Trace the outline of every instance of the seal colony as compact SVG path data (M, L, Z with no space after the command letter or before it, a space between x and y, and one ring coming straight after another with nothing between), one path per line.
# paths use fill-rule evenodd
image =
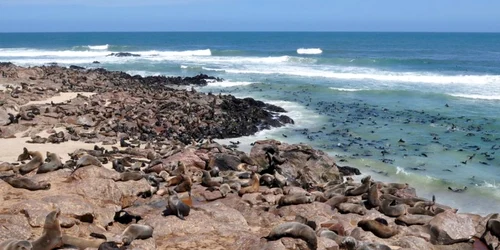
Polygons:
M8 64L0 64L1 75L12 83L1 93L0 121L5 122L1 128L2 138L10 138L23 132L31 137L30 142L63 144L69 141L82 141L95 147L66 153L67 161L47 144L46 150L34 150L28 146L19 148L9 161L0 163L0 246L4 249L54 249L58 248L99 249L193 249L222 247L228 249L473 249L480 244L497 249L499 235L498 214L484 216L460 213L455 209L439 203L439 197L419 197L409 184L380 182L366 175L359 179L360 170L347 166L339 167L332 157L305 144L288 144L273 140L254 141L250 154L239 151L237 142L222 146L211 139L235 137L254 133L258 130L293 123L291 119L281 114L285 110L251 99L239 99L229 96L197 93L193 90L180 90L163 85L185 83L165 77L144 78L101 69L87 70L76 67L69 69L55 66L24 68ZM29 105L21 111L20 107L32 100L41 100L62 91L88 91L96 93L89 97L81 95L67 102ZM49 131L47 138L37 137L40 131Z

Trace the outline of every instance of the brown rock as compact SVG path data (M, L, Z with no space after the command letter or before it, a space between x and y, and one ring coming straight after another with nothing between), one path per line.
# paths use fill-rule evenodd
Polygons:
M446 211L437 215L430 221L429 226L431 234L431 244L440 244L447 245L452 243L458 240L468 239L475 234L475 226L472 219L468 216L464 214L456 214L450 211Z

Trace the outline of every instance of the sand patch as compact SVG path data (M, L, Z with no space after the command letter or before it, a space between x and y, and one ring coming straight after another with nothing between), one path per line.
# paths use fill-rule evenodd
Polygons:
M76 98L79 94L84 96L89 97L95 94L96 93L90 92L61 92L57 95L47 99L39 101L32 101L22 106L34 105L49 104L52 102L55 103L62 103L70 100Z

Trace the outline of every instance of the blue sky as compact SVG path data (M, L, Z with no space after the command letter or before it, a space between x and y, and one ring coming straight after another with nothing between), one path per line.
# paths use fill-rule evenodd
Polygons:
M431 31L436 32L443 31L458 32L462 31L485 32L500 32L500 1L496 0L359 0L188 0L0 0L0 32L115 31Z

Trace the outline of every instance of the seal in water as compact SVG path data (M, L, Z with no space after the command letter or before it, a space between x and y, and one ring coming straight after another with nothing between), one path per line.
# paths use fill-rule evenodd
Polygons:
M456 188L448 187L448 190L458 193L462 193L466 191L467 190L467 186L463 187L465 188L459 189L461 188Z

